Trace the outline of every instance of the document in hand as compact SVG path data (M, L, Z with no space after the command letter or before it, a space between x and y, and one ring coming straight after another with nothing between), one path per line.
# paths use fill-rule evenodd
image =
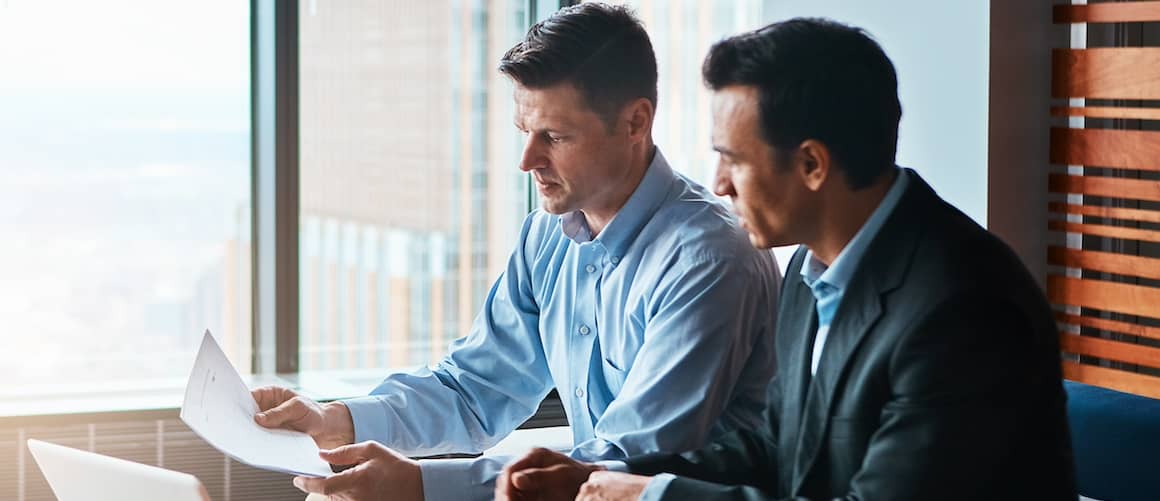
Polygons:
M180 415L181 419L196 433L217 450L238 461L261 469L314 477L326 477L333 473L328 464L319 457L317 444L307 435L299 432L266 429L253 420L259 409L248 388L210 333L206 330L187 385Z

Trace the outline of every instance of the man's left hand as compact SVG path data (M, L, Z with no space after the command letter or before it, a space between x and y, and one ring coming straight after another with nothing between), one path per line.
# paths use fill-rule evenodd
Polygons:
M418 462L405 457L376 442L367 442L344 446L327 451L320 451L320 456L329 463L336 465L356 465L348 469L326 478L295 477L294 485L304 492L325 495L332 501L374 501L387 499L409 501L423 501L422 478Z
M575 501L634 501L638 499L651 479L650 477L617 472L603 471L596 471L591 474L586 482L581 486Z

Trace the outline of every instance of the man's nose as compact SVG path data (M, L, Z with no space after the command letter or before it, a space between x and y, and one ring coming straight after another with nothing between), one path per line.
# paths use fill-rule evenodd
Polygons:
M526 172L547 167L547 157L543 153L542 145L540 143L535 134L528 134L523 151L519 167L521 171Z
M723 197L731 196L735 195L734 187L725 171L725 169L719 166L716 171L714 178L714 193Z

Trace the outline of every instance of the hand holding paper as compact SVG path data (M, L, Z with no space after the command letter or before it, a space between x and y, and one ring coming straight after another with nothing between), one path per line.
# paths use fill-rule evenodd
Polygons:
M325 477L332 474L330 466L319 457L318 447L308 435L297 432L263 428L253 421L259 409L246 385L210 333L206 331L187 385L180 417L192 430L218 450L238 461L258 468L312 477Z

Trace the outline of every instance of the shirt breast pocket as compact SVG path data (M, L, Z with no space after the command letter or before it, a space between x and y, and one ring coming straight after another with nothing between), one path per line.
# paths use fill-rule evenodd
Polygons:
M627 376L628 372L624 367L625 364L616 362L609 357L602 358L602 366L604 378L609 391L613 397L618 396L622 389Z

